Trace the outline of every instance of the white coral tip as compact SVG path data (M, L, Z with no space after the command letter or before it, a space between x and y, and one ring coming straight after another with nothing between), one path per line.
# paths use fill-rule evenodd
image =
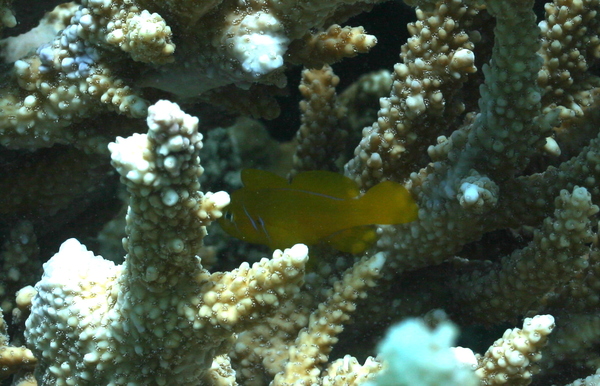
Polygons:
M300 262L304 261L305 263L308 259L308 251L309 253L308 247L304 244L295 244L294 246L286 250L286 252L291 258Z

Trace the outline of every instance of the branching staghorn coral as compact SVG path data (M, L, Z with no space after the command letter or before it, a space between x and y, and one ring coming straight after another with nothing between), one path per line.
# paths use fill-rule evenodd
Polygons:
M44 384L112 384L143 383L166 384L176 375L179 384L195 384L210 376L210 366L216 356L226 354L233 335L259 321L283 299L297 290L307 258L307 248L299 245L283 253L277 251L271 260L264 259L251 266L245 262L235 271L210 273L202 267L199 252L205 232L204 227L220 216L229 199L226 192L200 194L198 178L202 172L198 156L202 136L197 131L197 119L182 112L177 105L166 101L159 101L150 108L148 119L149 135L138 134L111 144L112 162L121 175L131 197L127 219L127 238L124 242L127 253L124 264L119 266L95 256L74 239L65 242L58 253L46 264L43 278L36 286L38 293L33 301L25 337L42 364L36 369L36 378ZM53 332L47 330L47 325L54 325Z
M311 272L303 275L308 251L300 244L251 265L237 249L223 252L238 257L237 269L209 272L202 264L206 251L202 246L207 225L221 214L226 194L199 194L197 152L200 145L196 119L163 100L148 111L149 133L120 138L110 145L113 162L131 197L125 234L126 261L118 267L92 254L78 241L68 240L47 264L24 331L38 364L35 373L40 384L103 384L146 383L276 385L353 385L365 382L389 365L370 348L390 321L444 307L466 332L473 323L494 326L527 317L523 330L510 330L481 357L473 369L481 384L565 383L594 373L600 364L593 345L600 341L597 323L599 257L596 224L600 170L596 77L591 69L598 56L597 0L558 0L546 6L546 15L537 26L532 1L422 1L418 1L417 21L409 25L410 37L392 74L380 73L335 97L337 78L329 67L306 69L301 89L305 99L295 169L335 168L335 161L343 157L341 141L358 136L340 131L370 121L344 171L366 190L386 178L405 183L420 205L419 220L407 225L379 227L380 242L363 256L340 255L321 247L311 248ZM361 2L223 2L92 1L74 10L70 24L49 43L14 63L5 75L0 103L0 137L5 147L31 149L62 144L66 155L84 152L77 170L66 161L56 163L75 177L77 191L83 191L105 151L102 146L127 129L127 124L105 132L101 124L90 127L85 121L111 112L137 119L147 114L146 107L164 92L193 106L196 95L258 115L270 115L273 88L285 85L284 63L318 67L355 52L366 52L376 41L361 29L334 25L371 6ZM75 195L36 200L27 183L10 184L10 178L0 178L14 196L26 190L26 207L65 211ZM22 170L65 185L68 173L45 173L43 165ZM377 117L367 116L372 107L359 104L373 95L382 96ZM487 244L492 236L508 229L500 246ZM559 374L562 367L583 369L583 373ZM421 363L435 360L423 349ZM547 339L549 356L540 352ZM8 212L21 201L5 204ZM487 336L490 345L499 332ZM391 84L388 96L380 90Z
M33 369L36 363L36 359L30 350L25 347L15 347L9 344L7 332L8 327L4 319L2 312L0 312L0 378L3 379L11 374L21 370L29 370Z
M53 40L38 47L35 53L15 62L2 89L3 96L0 105L4 112L0 120L0 143L11 148L35 148L51 146L56 143L74 143L79 134L71 124L109 109L131 117L143 117L148 104L139 89L140 85L169 91L179 96L190 97L233 84L246 90L255 82L282 87L287 83L284 74L284 55L296 53L294 62L299 63L316 51L331 56L320 63L328 63L369 50L376 40L359 29L330 31L328 41L318 36L311 38L313 31L324 27L326 22L334 20L344 21L377 0L330 2L273 1L266 4L256 0L241 4L234 1L208 2L199 6L193 1L93 1L84 1L79 9L71 8L71 21ZM142 74L135 84L127 81L133 74L121 71L125 61L137 61L133 71ZM179 33L179 43L173 43L173 29ZM297 44L288 53L288 46L297 40ZM311 41L326 41L324 47ZM231 92L225 87L225 96Z

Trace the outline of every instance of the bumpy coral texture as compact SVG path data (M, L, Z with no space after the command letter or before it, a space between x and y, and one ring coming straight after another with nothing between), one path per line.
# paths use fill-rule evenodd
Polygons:
M402 6L377 0L256 0L244 1L83 0L50 11L30 33L1 40L0 115L0 260L0 295L3 319L0 331L0 377L43 385L112 385L145 384L277 386L378 384L399 368L410 384L442 384L451 378L462 384L595 384L600 366L600 255L597 226L600 197L599 77L595 73L600 55L600 0L554 0L543 7L532 0L406 0ZM356 257L321 246L292 245L269 253L226 236L212 223L224 214L241 169L250 167L275 170L284 176L315 169L336 170L357 182L363 192L387 179L404 184L419 206L418 219L408 224L376 227L378 242ZM351 56L372 55L385 36L345 23L359 13L383 26L382 14L410 14L417 15L407 26L408 35L394 67L358 76L363 67L353 62L351 75L332 64ZM261 123L247 116L273 118L293 80L288 69L304 64L299 88L301 125L293 142L277 144ZM450 347L457 329L492 344L488 351ZM0 0L0 26L5 33L21 18L19 4ZM377 357L376 345L389 325L414 316L392 332ZM501 336L478 333L482 325L500 332L513 325ZM338 85L351 78L357 81L342 91ZM387 46L381 51L396 56L398 48ZM287 106L283 114L299 114Z
M221 209L229 203L228 193L203 194L199 192L198 178L201 173L198 156L202 135L197 132L197 119L182 112L177 105L166 101L159 101L148 110L149 134L138 134L111 144L112 160L131 196L127 221L128 238L124 242L128 253L122 267L96 256L74 239L67 240L56 255L45 264L42 280L36 285L37 295L33 301L31 315L27 320L26 338L44 365L37 367L37 378L45 384L67 384L74 381L78 384L126 384L131 382L165 384L176 374L180 384L195 384L205 377L215 356L226 352L233 333L259 320L282 299L294 292L303 276L303 268L307 258L307 247L300 245L251 265L245 263L231 272L211 274L203 268L198 254L205 226L222 215ZM61 364L59 368L51 364L58 360Z

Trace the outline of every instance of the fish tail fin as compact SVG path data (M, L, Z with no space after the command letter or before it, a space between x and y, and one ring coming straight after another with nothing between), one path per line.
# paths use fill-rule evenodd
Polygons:
M405 223L413 221L418 218L418 206L408 190L401 184L391 181L385 181L376 185L367 191L359 200L359 205L364 214L372 219L372 223L377 224L388 225Z

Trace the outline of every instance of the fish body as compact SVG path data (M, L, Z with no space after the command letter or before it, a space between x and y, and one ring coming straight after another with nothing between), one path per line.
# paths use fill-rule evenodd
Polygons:
M340 174L324 171L312 171L300 173L294 177L291 184L284 178L269 172L253 169L244 169L242 173L243 188L231 193L231 204L227 207L225 216L219 220L221 226L230 235L251 243L264 244L274 248L286 248L298 243L312 245L321 242L328 242L339 250L352 253L360 253L377 239L372 224L398 224L416 220L418 208L410 194L402 185L389 181L382 182L373 187L361 196L360 191L354 181Z

